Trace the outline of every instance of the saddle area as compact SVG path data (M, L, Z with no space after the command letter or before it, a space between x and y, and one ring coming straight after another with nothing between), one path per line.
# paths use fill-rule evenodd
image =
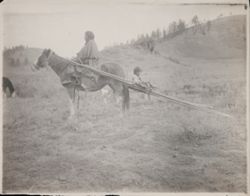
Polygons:
M76 88L83 91L88 90L87 86L96 86L100 75L89 70L83 67L79 66L78 66L72 62L68 62L65 69L64 69L60 75L61 82L64 87L71 88ZM99 69L99 66L95 66L95 68Z

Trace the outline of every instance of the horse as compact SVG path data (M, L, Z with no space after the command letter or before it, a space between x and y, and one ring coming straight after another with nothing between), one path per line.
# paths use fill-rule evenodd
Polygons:
M70 117L75 116L75 100L76 90L78 91L93 92L101 90L104 87L108 85L113 91L114 95L118 95L118 96L122 97L122 111L124 112L129 109L130 96L129 95L129 88L124 84L116 80L109 77L98 74L84 67L78 66L71 61L66 59L59 56L49 49L44 49L42 53L38 58L36 63L31 67L37 70L46 67L50 66L60 79L61 83L66 89L68 93L71 107L70 113ZM121 66L117 64L113 63L105 63L100 65L100 70L118 76L125 79L125 74Z
M11 81L8 77L3 77L2 80L2 86L3 92L6 97L15 97L15 90L13 85Z

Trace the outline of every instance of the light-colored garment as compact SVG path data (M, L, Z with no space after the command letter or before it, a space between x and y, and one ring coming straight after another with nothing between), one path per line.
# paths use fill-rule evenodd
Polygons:
M132 77L132 80L133 82L138 84L142 82L141 77L134 74Z
M77 58L81 60L83 64L93 65L95 66L98 62L99 56L99 52L96 44L94 40L89 40L85 45L77 54Z

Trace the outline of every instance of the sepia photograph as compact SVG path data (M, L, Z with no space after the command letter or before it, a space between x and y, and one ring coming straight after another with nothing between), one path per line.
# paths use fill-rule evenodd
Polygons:
M235 193L244 195L248 193L248 121L248 57L248 22L249 2L244 0L223 1L145 0L5 0L0 4L2 25L2 97L2 193L42 193L59 194L108 193L117 195L149 193L224 193L228 195Z

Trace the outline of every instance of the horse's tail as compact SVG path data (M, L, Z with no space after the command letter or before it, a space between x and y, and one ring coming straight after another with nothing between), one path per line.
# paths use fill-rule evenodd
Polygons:
M125 85L123 85L123 93L122 91L123 95L123 101L122 105L123 111L125 111L129 109L130 101L129 88Z

